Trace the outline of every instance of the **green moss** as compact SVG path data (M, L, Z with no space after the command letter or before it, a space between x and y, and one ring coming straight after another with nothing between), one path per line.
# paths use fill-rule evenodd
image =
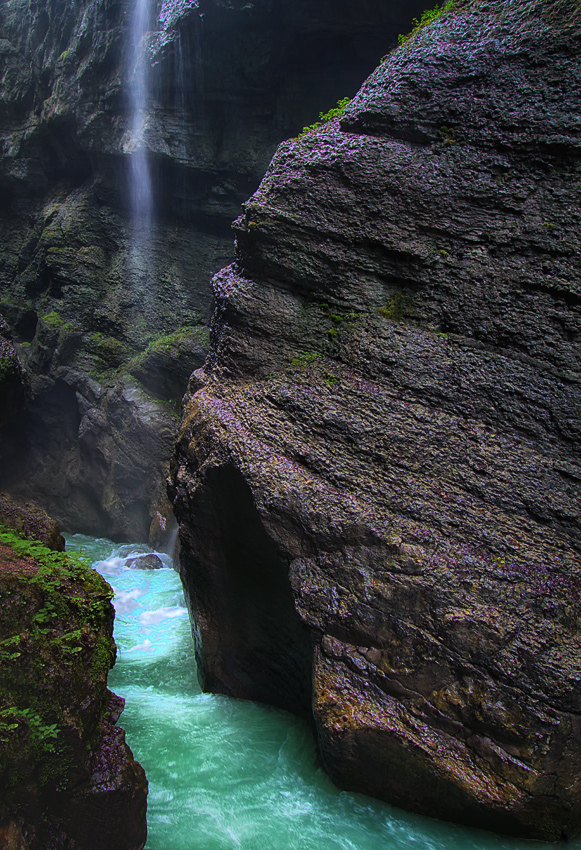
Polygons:
M134 374L145 364L150 357L160 353L164 353L176 358L184 357L195 347L207 348L209 344L209 328L205 326L193 326L187 325L179 328L172 333L158 336L151 340L143 351L130 359L126 366L127 371Z
M401 321L410 310L412 305L412 301L410 297L405 295L400 291L397 291L392 297L387 306L381 307L379 308L379 312L383 317L392 321Z
M312 363L320 358L322 356L317 352L306 352L300 355L299 355L291 360L291 366L297 367L306 366Z
M89 334L85 338L85 345L88 352L99 360L106 369L115 369L130 359L134 351L127 344L113 337L105 335L99 332L94 332Z
M61 317L56 311L53 311L39 318L43 323L47 326L54 329L60 329L64 322L64 321Z
M111 635L113 614L111 604L112 591L102 577L81 558L52 550L40 543L27 540L0 525L0 543L13 553L14 559L3 554L4 568L0 574L0 602L3 614L0 625L0 798L7 802L27 793L35 793L44 785L66 786L70 765L82 770L90 748L101 734L103 717L107 709L108 697L106 686L107 673L114 660L115 648Z

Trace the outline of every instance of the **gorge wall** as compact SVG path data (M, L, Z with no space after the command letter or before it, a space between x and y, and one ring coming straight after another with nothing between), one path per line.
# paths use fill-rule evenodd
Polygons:
M10 326L30 376L32 396L25 412L4 430L1 486L48 509L66 528L118 538L145 539L161 532L169 517L164 481L187 377L202 362L207 346L206 326L211 310L210 276L233 258L231 223L242 201L255 189L277 144L356 88L425 3L375 0L351 4L301 0L152 0L149 27L143 46L149 79L148 115L143 140L149 161L155 213L146 248L135 256L130 211L131 118L127 84L132 75L130 28L135 4L127 0L46 1L0 0L0 310Z
M415 811L548 841L576 834L581 824L580 514L580 405L581 8L577 0L491 0L461 4L421 30L374 71L340 118L279 148L264 179L236 222L237 260L214 278L216 304L208 360L192 377L169 487L180 526L182 573L193 615L197 654L205 688L279 705L314 717L322 764L338 785L378 796Z

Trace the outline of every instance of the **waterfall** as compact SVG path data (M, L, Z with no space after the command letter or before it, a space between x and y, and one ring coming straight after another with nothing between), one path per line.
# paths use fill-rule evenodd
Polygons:
M148 123L148 60L146 38L149 30L150 10L151 0L136 0L131 23L131 64L129 78L129 96L131 121L129 149L130 155L130 187L131 219L134 230L139 236L138 242L146 243L151 226L153 214L153 197L150 170L145 139Z
M201 50L199 42L201 17L197 0L133 0L133 9L130 24L128 79L129 127L124 140L124 150L129 156L129 196L132 230L132 264L139 277L147 276L151 264L148 258L152 229L155 222L155 201L148 148L154 134L156 150L162 149L168 154L172 141L168 142L165 131L151 127L151 63L158 63L168 47L173 45L173 54L175 131L182 122L182 131L174 133L178 137L184 137L184 124L189 106L186 94L189 88L197 95L202 88ZM191 14L198 20L193 26L193 57L188 38L183 35L181 21ZM192 79L187 79L189 66L193 66ZM179 156L186 157L185 142Z

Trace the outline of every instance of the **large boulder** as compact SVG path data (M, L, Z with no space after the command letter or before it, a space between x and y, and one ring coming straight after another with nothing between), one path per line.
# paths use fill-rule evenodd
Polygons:
M581 10L574 0L493 0L454 5L385 59L338 119L279 148L261 185L236 223L237 261L215 277L216 308L207 363L192 379L169 485L180 527L182 574L192 611L201 681L206 688L314 714L322 763L336 783L430 815L549 841L578 833L581 823L580 559L581 427L579 210L581 206Z
M0 845L15 850L47 850L54 847L70 850L142 850L146 837L146 778L125 742L125 732L116 724L125 702L107 689L107 674L115 659L115 646L112 636L114 615L109 584L86 564L5 530L0 530L0 594L3 602L0 620Z
M0 526L4 526L16 531L26 538L40 542L54 551L65 551L65 541L55 520L39 507L31 503L23 504L19 503L7 494L0 492Z

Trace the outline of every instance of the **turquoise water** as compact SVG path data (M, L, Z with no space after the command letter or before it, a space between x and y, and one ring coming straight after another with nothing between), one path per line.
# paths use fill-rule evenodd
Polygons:
M119 545L75 534L67 539L67 549L84 553L115 589L117 662L109 677L110 688L127 700L121 721L134 754L146 770L149 782L147 850L404 850L542 850L550 845L509 839L415 816L360 795L338 791L317 765L314 743L307 724L284 712L259 705L201 693L197 680L191 634L179 579L168 557L162 554L164 569L144 570L128 567L124 559L150 550L144 546Z

